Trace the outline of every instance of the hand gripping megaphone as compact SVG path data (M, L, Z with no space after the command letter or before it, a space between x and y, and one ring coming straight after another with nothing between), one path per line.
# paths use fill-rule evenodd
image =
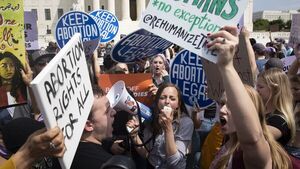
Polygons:
M110 89L106 95L111 105L111 107L118 111L118 110L122 110L127 112L133 115L137 115L137 114L141 116L141 119L142 123L145 119L147 121L152 119L152 114L150 108L143 104L135 100L128 92L125 86L125 82L120 80L121 81L117 81Z

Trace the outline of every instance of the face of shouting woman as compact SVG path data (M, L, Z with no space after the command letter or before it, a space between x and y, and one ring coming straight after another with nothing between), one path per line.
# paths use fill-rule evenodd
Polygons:
M171 87L166 87L162 92L159 98L158 105L159 110L162 110L164 107L165 106L172 108L172 110L177 110L179 106L179 102L178 93L176 89L177 88Z
M164 61L160 56L156 56L152 61L151 63L153 74L158 75L160 75L163 70L165 70L165 66Z
M218 111L221 125L221 130L223 134L227 135L235 132L236 131L235 126L233 121L231 112L227 106L226 104L227 100L227 99L224 93L223 95L219 103L218 102L217 111Z

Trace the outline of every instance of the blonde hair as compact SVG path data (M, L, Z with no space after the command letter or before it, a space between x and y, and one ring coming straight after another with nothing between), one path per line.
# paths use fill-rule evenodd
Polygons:
M154 71L152 65L153 62L155 58L160 57L162 60L165 67L165 70L168 71L169 71L169 65L168 61L165 56L166 55L159 53L161 54L158 54L154 56L150 59L150 72L152 73Z
M264 137L268 143L269 144L272 162L272 168L275 169L287 169L292 168L292 165L290 159L288 155L278 142L277 142L271 134L267 127L267 125L264 116L264 106L263 102L261 98L255 89L250 86L246 85L245 84L245 88L247 92L255 106L258 113L258 114ZM230 158L239 147L238 137L237 137L236 133L235 133L228 135L231 139L231 141L228 149L227 150L217 163L216 168L220 169L224 169L226 168Z
M291 131L291 138L290 142L294 139L296 131L295 122L293 111L293 96L292 94L290 82L288 77L285 73L285 72L280 69L276 68L273 68L266 70L259 74L258 77L262 79L267 85L271 92L271 96L269 100L267 101L271 101L276 110L278 110L287 123L288 126Z

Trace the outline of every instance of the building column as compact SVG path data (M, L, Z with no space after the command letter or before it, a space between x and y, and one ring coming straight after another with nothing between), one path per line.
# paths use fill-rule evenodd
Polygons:
M72 5L73 10L76 11L85 11L85 5L84 0L75 0Z
M137 2L137 20L140 20L142 13L145 9L146 5L146 0L139 0L135 1Z
M93 10L96 10L100 9L100 0L93 0Z
M121 0L122 2L122 16L121 20L131 20L130 15L130 7L129 0Z
M107 0L108 2L107 1L108 5L108 11L109 11L113 14L115 15L115 0Z

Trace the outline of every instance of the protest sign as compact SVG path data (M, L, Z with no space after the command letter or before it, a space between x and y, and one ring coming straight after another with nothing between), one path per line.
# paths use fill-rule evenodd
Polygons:
M100 43L105 43L111 41L117 35L119 28L119 23L117 17L108 11L99 9L101 10L97 10L90 13L90 15L96 22L99 28L101 36Z
M58 125L63 132L66 149L66 151L63 157L59 159L62 169L69 169L76 151L85 124L91 109L94 99L85 56L82 41L79 33L76 33L51 61L37 76L30 84L37 102L38 107L43 115L45 124L48 129Z
M100 32L98 26L96 22L91 16L86 13L79 11L73 11L66 13L62 16L59 19L56 26L55 33L56 40L59 47L62 48L71 38L75 33L80 33L83 42L85 54L88 55L92 55L95 49L96 50L97 49L100 39Z
M282 58L281 60L283 63L284 64L283 71L287 73L290 67L296 58L296 57L294 54L293 56L285 57L287 58Z
M300 43L300 14L293 14L292 17L292 21L289 40L289 45L292 46L298 43Z
M26 103L26 95L27 97L26 87L22 80L22 76L20 70L24 69L24 65L26 57L25 52L24 25L24 17L23 0L17 0L13 1L9 0L1 0L0 3L0 66L0 107L4 107L13 105Z
M206 44L207 34L216 32L225 25L237 25L248 3L248 0L237 1L229 0L231 1L217 0L210 1L188 0L151 0L148 5L148 6L141 19L140 24L141 27L166 39L192 52L213 62L216 62L216 55L214 51L207 51Z
M172 43L166 40L143 29L140 29L126 36L117 43L114 47L111 53L112 59L118 62L126 63L130 63L141 60L142 59L151 57L155 55L163 52L169 47L173 44Z
M24 14L24 21L25 39L25 44L26 50L35 50L39 49L38 42L38 35L37 22L37 18L36 13L35 13L31 11L25 11Z
M149 85L152 84L152 77L151 73L137 73L133 74L99 74L98 77L99 77L98 84L105 92L108 92L112 85L118 81L121 80L125 82L126 86L127 87L132 91L136 100L150 106L151 100L149 97L148 91L149 89Z
M249 58L246 45L246 40L244 36L240 34L239 39L239 49L235 56L234 55L233 63L235 68L241 79L244 84L247 84L251 86L254 86L254 78L253 74L251 70ZM223 83L222 82L222 78L220 75L219 69L218 69L217 65L204 59L202 59L202 63L204 68L207 79L208 93L208 97L215 100L219 100L222 95L224 91Z
M186 50L184 50L179 53L176 56L172 61L170 65L170 79L172 83L179 87L182 93L184 102L188 105L192 107L197 103L202 109L208 107L214 103L214 101L210 99L206 96L206 87L207 89L206 79L203 67L201 61L200 57L193 53Z
M244 22L245 18L243 14L239 21L237 25L239 32L241 32L241 31L245 24L244 25L245 20Z

